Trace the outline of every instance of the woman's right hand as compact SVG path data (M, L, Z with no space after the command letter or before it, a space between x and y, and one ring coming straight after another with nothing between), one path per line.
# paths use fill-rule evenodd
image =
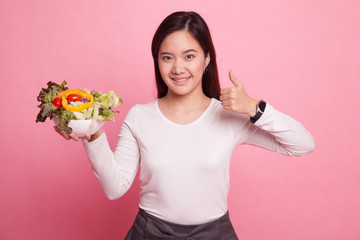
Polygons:
M54 126L55 131L60 135L67 140L72 140L78 141L81 139L72 133L68 135L65 131L61 131L57 126ZM85 135L85 138L90 142L98 138L103 132L102 128L101 130L100 128L97 132L92 135L88 134Z

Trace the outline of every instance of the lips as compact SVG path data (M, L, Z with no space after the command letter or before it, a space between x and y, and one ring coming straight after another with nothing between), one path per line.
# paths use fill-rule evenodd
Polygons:
M176 85L183 85L187 83L190 78L190 76L188 77L177 77L171 78L174 82Z

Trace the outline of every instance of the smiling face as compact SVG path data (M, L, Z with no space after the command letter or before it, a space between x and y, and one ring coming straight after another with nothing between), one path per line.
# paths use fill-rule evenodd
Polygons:
M200 45L194 37L186 30L182 30L180 31L176 31L165 38L160 47L158 58L159 69L162 78L168 88L168 94L182 96L193 94L203 94L202 87L202 77L205 69L210 61L210 57L205 55Z

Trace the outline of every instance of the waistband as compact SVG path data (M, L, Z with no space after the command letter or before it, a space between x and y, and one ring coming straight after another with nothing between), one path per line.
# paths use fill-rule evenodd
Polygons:
M135 220L133 227L136 232L144 239L155 240L166 240L170 239L175 240L197 240L201 239L212 240L238 240L230 220L228 212L218 219L211 221L207 223L196 225L185 225L174 223L169 222L161 219L150 214L140 208Z

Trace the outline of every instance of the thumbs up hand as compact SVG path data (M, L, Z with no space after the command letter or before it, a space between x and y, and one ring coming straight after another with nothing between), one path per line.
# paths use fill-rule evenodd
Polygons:
M229 75L230 81L233 83L234 87L221 89L220 94L220 98L221 104L226 111L234 112L242 114L247 114L251 117L255 115L257 111L256 106L258 101L257 100L250 97L246 92L243 85L239 80L235 78L235 77L230 70Z

